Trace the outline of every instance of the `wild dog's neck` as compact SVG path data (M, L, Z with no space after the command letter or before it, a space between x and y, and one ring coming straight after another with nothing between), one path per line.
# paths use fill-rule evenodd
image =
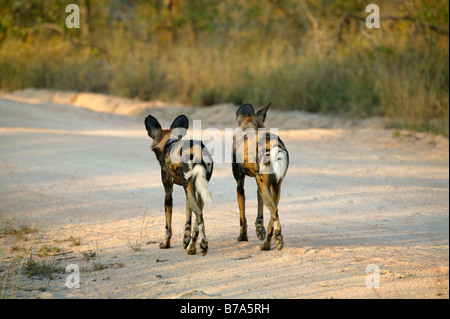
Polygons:
M249 128L254 129L256 130L260 128L264 128L264 125L260 123L255 123L253 117L249 117L242 121L242 122L240 126L243 130L245 130Z
M158 147L152 147L152 150L155 154L158 161L161 161L162 150Z
M158 141L154 140L152 144L152 150L155 154L158 161L161 161L162 152L163 152L165 145L168 141L170 136L170 130L163 130L163 134L161 139Z
M261 128L264 128L264 125L257 125L253 120L252 122L252 118L248 118L250 119L247 121L242 122L240 128L244 130L248 129L248 128L252 129L257 130Z

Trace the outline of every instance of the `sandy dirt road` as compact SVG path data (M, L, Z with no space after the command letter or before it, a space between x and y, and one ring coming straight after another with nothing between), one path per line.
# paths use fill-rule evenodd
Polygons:
M449 155L448 138L419 134L394 134L393 130L383 129L379 119L352 122L338 118L294 112L283 113L269 111L266 126L277 128L290 153L290 166L283 185L279 209L285 243L284 250L260 251L254 227L257 207L255 182L247 177L246 188L249 242L238 242L239 218L235 185L230 164L216 164L210 186L214 202L204 210L209 249L207 256L188 256L183 249L182 241L185 218L185 200L182 188L174 188L174 201L172 249L160 250L158 245L164 237L164 191L161 185L159 165L150 150L151 141L146 135L142 119L150 112L166 126L180 113L186 113L191 120L202 120L202 127L234 127L235 107L231 105L197 108L141 102L99 95L28 90L12 94L1 94L0 106L0 221L3 225L28 224L38 229L24 240L12 235L2 236L4 265L10 263L15 255L31 249L38 260L51 261L56 270L73 263L80 268L80 288L67 289L65 272L56 273L51 280L44 276L22 275L16 293L16 298L449 298ZM379 270L379 288L366 288L367 265L375 265ZM58 247L56 256L37 257L42 247ZM265 224L269 214L265 208ZM69 238L78 239L77 246Z

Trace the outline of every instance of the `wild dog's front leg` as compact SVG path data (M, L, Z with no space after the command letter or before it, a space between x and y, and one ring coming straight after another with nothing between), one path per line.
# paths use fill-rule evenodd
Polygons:
M165 216L166 220L165 233L165 240L160 245L160 249L165 249L170 248L170 242L172 235L172 225L171 227L172 219L172 209L173 205L172 200L172 196L173 186L168 184L165 188L166 195L165 196Z

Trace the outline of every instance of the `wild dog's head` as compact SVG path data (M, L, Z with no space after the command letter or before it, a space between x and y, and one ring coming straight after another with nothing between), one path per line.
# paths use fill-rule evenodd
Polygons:
M252 105L247 103L239 107L236 113L236 118L238 126L243 129L252 128L256 129L264 127L264 123L266 118L266 114L271 104L270 103L265 107L255 113L254 109Z
M160 124L156 118L151 115L148 115L145 120L145 126L149 136L153 139L152 148L159 162L161 159L161 155L164 149L165 144L171 139L181 139L187 132L189 125L189 120L185 115L181 115L176 118L171 125L169 129L162 129Z

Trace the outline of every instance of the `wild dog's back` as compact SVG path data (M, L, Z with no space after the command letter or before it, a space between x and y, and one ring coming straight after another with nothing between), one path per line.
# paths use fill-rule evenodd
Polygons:
M194 179L195 187L196 191L205 203L210 203L212 200L207 181L208 182L211 178L213 170L213 160L211 155L208 150L201 141L186 140L182 141L172 148L171 153L171 161L181 161L181 165L179 169L179 174L183 182L185 182L192 178Z
M233 164L241 167L245 174L253 177L257 174L275 174L277 181L281 180L286 174L289 162L289 156L286 147L277 134L262 128L255 130L252 127L245 130L238 128L235 132L233 150Z

